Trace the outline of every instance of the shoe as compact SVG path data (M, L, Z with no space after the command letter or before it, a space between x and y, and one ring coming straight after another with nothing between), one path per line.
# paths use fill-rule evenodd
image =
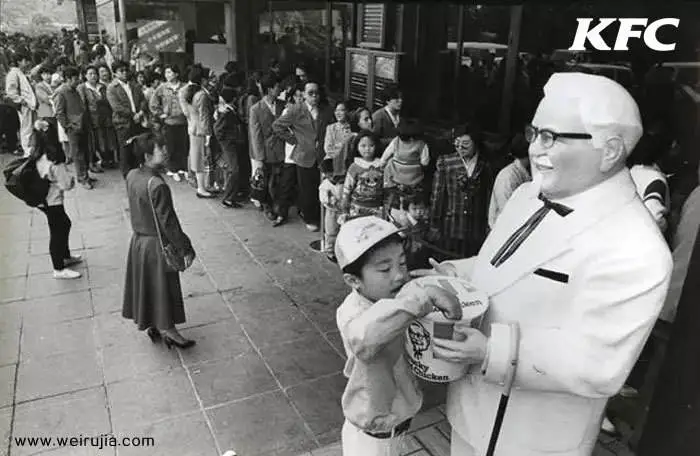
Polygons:
M173 345L178 348L184 349L189 348L195 345L197 343L193 340L189 340L185 339L185 342L182 343L175 340L166 334L163 335L163 340L169 351Z
M261 209L262 207L262 206L261 202L256 199L252 198L250 200L253 205L257 208Z
M146 330L146 333L153 343L156 343L161 340L161 333L155 328L151 327Z
M241 208L242 206L238 203L234 201L228 200L222 200L222 205L229 208Z
M326 255L329 261L330 261L333 263L337 264L338 262L336 255L332 252L326 252Z
M92 172L98 174L102 173L105 171L98 165L94 165L89 168L90 172Z
M79 255L72 255L69 257L64 259L64 266L68 267L77 264L81 263L83 261L81 256Z
M601 431L607 434L612 435L616 435L617 433L617 429L613 423L606 417L604 417L604 419L601 425Z
M272 223L273 227L277 227L285 223L286 222L286 218L281 216L278 216Z
M267 210L266 212L265 210L265 216L268 220L273 221L274 221L277 219L277 215L272 211L271 210Z
M628 385L624 385L620 391L618 396L631 399L639 397L639 391L636 389Z
M314 224L308 224L307 222L306 226L307 230L311 231L312 232L318 232L319 230L319 226Z
M174 173L173 172L172 177L175 182L181 182L182 179L179 173Z
M87 190L91 190L95 188L94 187L93 183L88 180L88 181L81 182L81 186L85 189Z
M208 192L203 192L197 191L196 194L197 198L209 199L214 197L214 195Z
M75 279L80 278L82 274L79 272L66 268L62 269L64 270L54 270L53 275L54 279Z

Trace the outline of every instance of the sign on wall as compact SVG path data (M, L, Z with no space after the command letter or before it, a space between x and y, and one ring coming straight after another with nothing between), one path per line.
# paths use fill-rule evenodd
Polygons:
M157 54L160 52L185 52L185 36L184 23L181 21L175 21L155 20L145 22L139 25L137 29L138 37L142 51L151 54Z

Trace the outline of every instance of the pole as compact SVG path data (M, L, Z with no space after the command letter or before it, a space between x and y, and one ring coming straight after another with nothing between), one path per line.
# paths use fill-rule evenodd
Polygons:
M127 62L130 60L128 40L127 38L128 32L126 18L126 9L125 0L118 0L119 9L120 13L119 24L120 34L122 38L122 60Z
M520 333L518 324L511 324L510 328L511 334L511 344L510 361L501 398L499 402L497 413L492 430L486 456L494 456L495 450L497 444L510 395L514 382L519 356L519 351Z
M518 62L520 34L522 18L523 5L516 5L511 7L510 30L509 34L508 51L506 63L506 73L503 90L500 116L499 129L502 134L509 134L511 119L511 115L513 100L513 92L518 70L517 66Z

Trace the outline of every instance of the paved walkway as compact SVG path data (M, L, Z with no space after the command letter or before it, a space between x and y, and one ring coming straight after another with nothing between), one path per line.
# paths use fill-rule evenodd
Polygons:
M335 325L335 308L347 292L336 267L307 247L319 234L307 233L298 220L274 229L252 205L240 210L225 209L215 200L198 200L187 184L171 182L178 214L198 253L198 260L182 277L187 317L184 334L198 341L195 347L186 351L168 350L161 344L155 345L120 315L123 275L130 230L122 181L116 171L101 175L95 191L78 190L68 193L66 208L73 222L70 248L84 257L81 280L57 281L52 278L48 249L48 230L44 214L30 209L0 188L0 456L42 454L50 456L113 455L139 455L216 456L231 448L243 456L266 455L340 455L338 443L342 417L339 401L345 383L341 372L345 358ZM415 421L407 455L447 455L449 428L439 405L444 399L444 389L431 387L425 412ZM156 447L62 448L52 445L18 446L17 437L90 437L99 435L119 437L153 437ZM0 155L0 164L10 159Z

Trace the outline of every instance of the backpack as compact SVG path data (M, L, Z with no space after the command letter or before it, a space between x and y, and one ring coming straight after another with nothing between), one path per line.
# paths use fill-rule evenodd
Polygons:
M10 162L3 171L5 178L5 186L9 192L26 203L29 207L36 207L41 204L45 204L49 189L51 183L46 179L41 177L38 172L36 166L36 158L30 157L16 159Z

